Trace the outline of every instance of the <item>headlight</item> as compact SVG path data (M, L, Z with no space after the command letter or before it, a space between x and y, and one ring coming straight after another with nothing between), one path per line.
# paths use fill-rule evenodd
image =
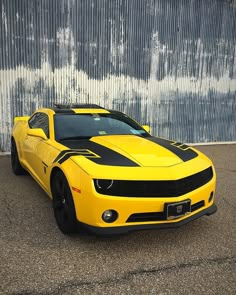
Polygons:
M112 186L113 184L113 180L112 180L96 179L95 182L96 189L98 189L100 191L109 190Z

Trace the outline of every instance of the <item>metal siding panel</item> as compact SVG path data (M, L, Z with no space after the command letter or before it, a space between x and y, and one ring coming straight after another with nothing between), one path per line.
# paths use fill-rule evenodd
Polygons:
M10 135L14 116L20 116L30 114L36 109L43 106L52 106L54 102L67 102L96 103L106 107L126 112L137 120L151 125L153 135L158 135L186 142L231 141L236 140L236 26L236 2L232 0L149 0L34 0L1 0L0 6L0 151L8 151L10 147Z

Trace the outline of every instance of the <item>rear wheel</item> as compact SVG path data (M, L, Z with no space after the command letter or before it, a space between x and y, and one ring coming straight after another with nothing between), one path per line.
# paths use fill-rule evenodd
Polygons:
M59 228L64 234L68 234L75 233L77 230L77 223L74 204L71 192L67 181L64 175L61 171L57 171L52 181L52 186L53 204L54 214L57 224Z
M26 173L25 169L21 166L18 155L16 144L14 139L12 137L11 144L11 163L12 169L15 175L21 175L26 174Z

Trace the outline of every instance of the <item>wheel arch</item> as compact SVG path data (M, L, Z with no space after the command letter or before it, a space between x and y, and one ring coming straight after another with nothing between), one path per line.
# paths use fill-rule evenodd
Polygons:
M73 186L77 187L81 185L81 176L82 170L75 162L70 159L69 159L61 164L57 163L59 162L54 163L53 167L51 168L50 175L50 181L49 183L51 188L54 177L57 172L57 171L61 171L66 179L70 187L71 190L72 186Z
M12 133L11 138L11 147L10 147L12 150L12 145L13 141L16 147L16 149L18 153L19 161L21 158L21 153L19 152L20 150L19 146L17 142L17 141L13 135Z
M57 166L56 166L52 168L50 175L50 186L51 196L52 194L52 186L53 180L55 176L58 171L61 171L64 175L66 178L64 171Z
M16 145L16 141L13 135L11 135L11 144L13 140L14 141Z
M77 232L77 222L73 196L70 187L69 183L65 174L61 168L57 166L54 166L51 172L50 177L50 187L52 196L53 207L54 211L54 215L56 219L57 224L59 228L64 234L69 234ZM59 176L59 180L62 184L62 188L57 188L54 192L53 182L57 174ZM63 211L63 214L59 213ZM54 193L52 193L53 189Z
M20 145L19 143L16 139L16 135L15 137L12 133L11 138L11 149L12 147L12 142L14 142L18 153L19 161L21 162L23 157L21 147L20 149Z
M12 135L11 138L11 162L12 170L15 175L22 175L26 174L26 169L23 167L19 158L19 149L16 142L15 138Z
M51 171L50 174L50 187L51 197L52 195L52 185L54 178L58 171L62 172L64 176L67 181L68 184L71 190L70 179L65 171L66 170L61 168L63 167L55 166L54 166Z

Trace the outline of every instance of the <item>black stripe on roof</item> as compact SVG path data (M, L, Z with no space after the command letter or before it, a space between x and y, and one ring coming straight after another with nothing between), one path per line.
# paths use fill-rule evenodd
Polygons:
M75 114L74 110L70 109L61 109L53 108L52 110L57 114L61 113L70 114Z
M82 109L86 108L91 109L104 109L104 108L96 104L54 104L55 109L64 109L62 110L68 109L72 109L77 108Z

